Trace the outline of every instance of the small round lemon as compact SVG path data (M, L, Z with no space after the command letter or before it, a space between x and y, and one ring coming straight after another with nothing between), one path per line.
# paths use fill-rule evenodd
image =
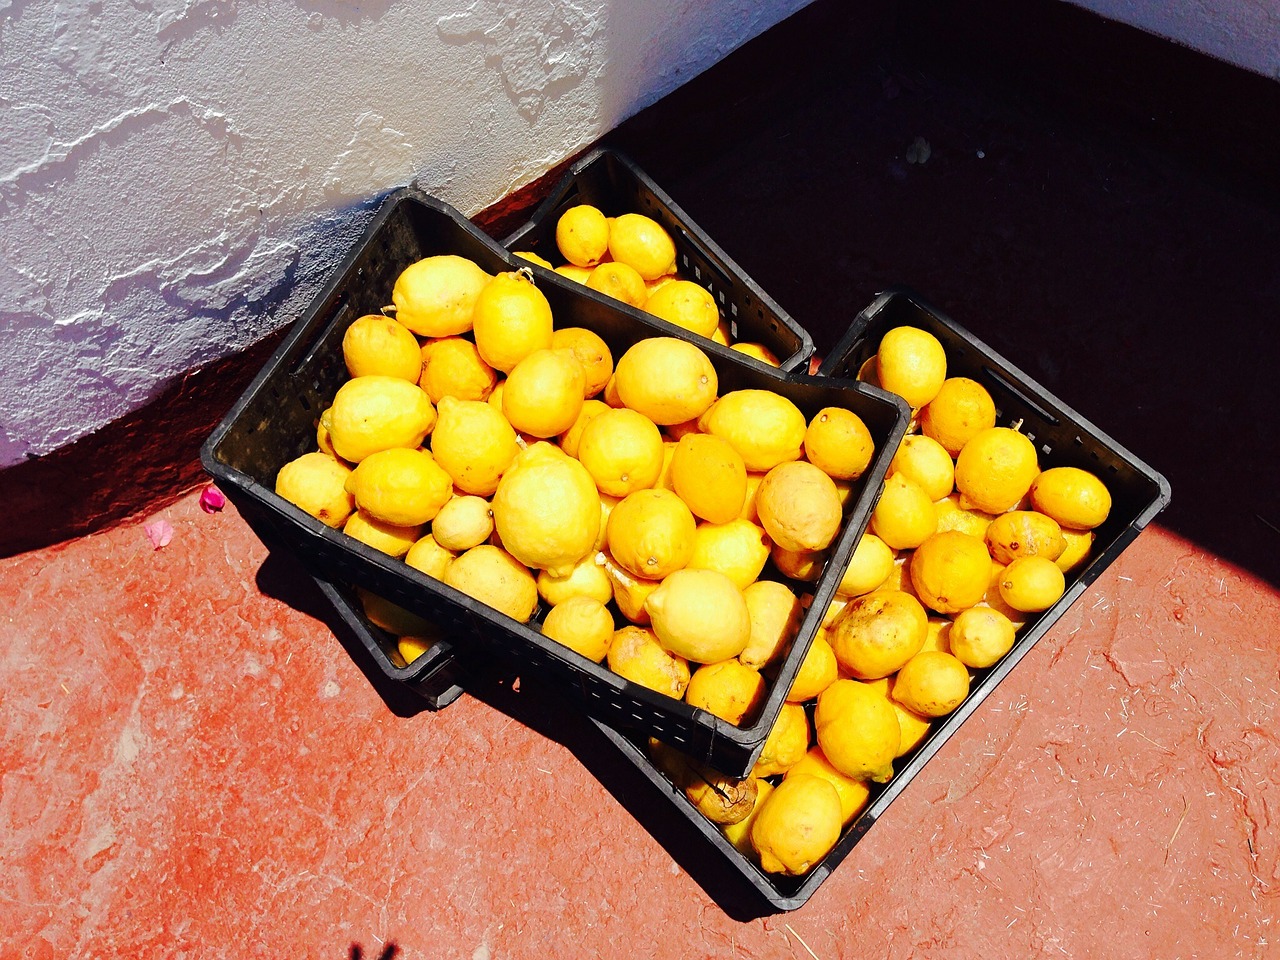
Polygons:
M591 267L597 265L609 249L610 227L605 215L593 205L579 204L568 209L556 220L555 239L560 253L572 264L582 267Z
M935 336L927 331L911 326L899 326L887 331L878 347L876 370L880 384L884 389L902 396L913 409L922 407L935 398L945 381L947 362L944 348Z
M489 497L496 491L499 481L521 451L515 431L502 413L489 403L444 397L439 405L439 421L432 435L431 446L436 462L448 473L459 490L467 494Z
M275 483L275 493L330 527L341 528L355 508L354 497L347 491L346 484L352 472L349 466L323 452L313 450L287 463L278 471Z
M644 303L645 311L679 327L708 338L712 337L720 322L720 314L715 299L707 289L694 282L685 280L674 280L650 295Z
M926 436L914 434L905 436L890 463L889 472L900 474L916 483L934 503L951 495L954 488L954 464L950 454L936 441Z
M736 657L745 648L750 636L750 616L741 591L725 576L717 571L680 569L667 576L645 602L653 628L664 648L686 659L700 663L712 663Z
M995 426L996 414L994 402L989 392L982 385L971 379L963 377L953 377L945 380L934 398L920 410L919 423L923 435L937 441L953 459L968 441L979 432Z
M545 349L534 351L517 363L505 380L502 401L502 412L513 427L522 433L542 439L557 436L569 430L577 419L584 402L584 370L570 349Z
M937 512L927 493L917 484L901 474L894 474L886 479L882 494L872 513L869 529L894 550L907 550L916 548L937 530Z
M957 456L955 468L955 487L962 496L961 505L973 507L991 514L1000 514L1014 507L1026 496L1039 471L1036 449L1026 436L1011 428L993 427L980 432L968 441Z
M857 479L869 467L875 451L874 439L862 419L850 410L838 407L827 407L820 410L811 420L806 429L803 442L805 454L809 461L835 479Z
M604 660L613 639L615 628L613 617L603 603L597 599L585 596L574 596L555 606L547 613L542 626L543 635L566 646L590 660L598 663Z
M1092 473L1076 467L1055 467L1042 472L1030 486L1031 502L1037 510L1053 518L1063 527L1075 530L1087 530L1095 528L1105 521L1111 510L1111 496L1105 485Z
M585 596L606 604L613 598L613 587L599 555L589 555L577 563L567 576L556 577L544 570L538 572L537 581L539 594L550 606L556 606L574 597Z
M1013 609L1027 613L1033 613L1046 610L1060 599L1065 591L1065 578L1063 573L1052 560L1038 556L1017 558L1007 565L1002 572L999 584L1000 597Z
M1015 630L1011 621L1003 613L988 607L973 607L957 615L948 633L948 651L968 667L981 668L992 666L1013 647L1015 640Z
M875 535L868 533L861 537L837 588L837 594L846 597L854 597L868 593L882 586L893 572L895 556L891 548Z
M912 711L926 717L937 718L951 713L963 702L969 691L969 678L966 666L953 655L938 651L921 651L903 666L896 676L892 689L893 698Z
M366 375L387 375L417 383L421 370L422 363L417 339L407 327L395 320L380 314L359 317L347 328L342 341L342 351L347 370L351 378Z
M643 489L635 492L622 499L610 512L606 537L609 553L617 563L634 576L649 580L659 580L686 566L693 552L696 530L696 521L686 505L672 492L660 489Z
M625 213L613 219L609 229L608 250L613 260L625 263L633 267L647 282L675 272L677 252L672 238L662 226L650 217L634 213Z
M426 337L439 337L460 334L471 329L474 308L480 293L490 281L491 276L473 261L456 255L444 254L425 258L409 265L398 276L391 293L397 321L414 333Z
M650 420L633 409L607 409L591 419L583 428L577 446L577 457L591 475L601 493L622 498L639 490L651 488L657 483L663 464L663 443L659 428Z
M939 613L953 614L971 607L983 599L989 584L991 558L983 541L957 530L931 534L914 552L910 562L910 576L916 595L924 605Z
M445 573L444 583L521 622L529 620L537 606L538 597L535 579L530 570L502 548L483 543L463 553L450 564Z
M440 545L432 534L427 534L414 542L405 555L404 559L409 566L437 579L442 580L449 565L457 555L454 551L449 550Z
M432 533L438 544L448 550L459 552L464 551L487 541L494 531L492 511L488 502L478 495L454 496L442 506L432 521Z

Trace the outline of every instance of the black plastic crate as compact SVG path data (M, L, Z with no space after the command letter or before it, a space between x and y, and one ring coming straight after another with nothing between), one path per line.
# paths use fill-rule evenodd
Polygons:
M1011 650L991 667L977 670L969 695L954 712L935 721L927 738L912 752L894 762L895 776L885 785L874 785L868 805L846 830L832 851L804 877L791 878L766 873L736 850L713 823L703 816L647 757L645 738L597 724L601 731L734 870L776 910L793 910L807 901L923 767L1046 632L1170 501L1170 488L1167 480L983 343L910 291L898 287L882 294L863 310L819 369L819 376L854 377L864 362L875 354L882 336L893 327L912 325L929 331L942 342L948 357L948 376L967 376L986 386L996 403L998 424L1007 426L1021 420L1021 430L1034 440L1042 467L1075 466L1095 472L1107 485L1114 501L1109 518L1094 531L1096 538L1086 565L1068 577L1067 590L1059 601L1039 615L1030 615Z
M379 311L403 268L422 257L446 252L468 257L491 273L526 266L446 204L409 187L388 197L365 233L270 360L205 443L201 462L264 540L295 553L314 575L334 583L360 586L435 623L461 643L477 641L560 684L593 716L620 728L638 730L670 743L731 775L745 774L758 756L838 582L839 575L866 526L893 453L907 427L909 412L902 400L867 384L806 376L793 378L710 341L697 339L717 370L721 393L748 388L771 389L791 399L809 420L823 406L845 406L863 418L878 448L870 469L855 483L840 534L830 549L829 573L814 584L796 586L814 597L810 609L780 665L759 715L750 725L738 726L629 681L541 635L536 622L519 623L397 560L322 524L274 493L274 478L282 465L315 447L315 423L346 376L340 343L347 326L361 315ZM558 326L581 326L600 334L617 358L634 342L657 335L694 339L688 331L601 297L558 275L540 270L536 280L549 301Z
M798 324L707 236L661 188L620 151L600 147L575 162L528 222L502 242L509 251L533 252L554 264L563 260L555 241L556 224L564 212L577 204L591 204L610 217L630 212L646 215L663 226L676 242L678 275L706 287L714 295L723 318L729 322L734 341L760 342L776 355L783 370L806 373L814 348L810 334ZM708 341L693 334L689 335L703 346Z

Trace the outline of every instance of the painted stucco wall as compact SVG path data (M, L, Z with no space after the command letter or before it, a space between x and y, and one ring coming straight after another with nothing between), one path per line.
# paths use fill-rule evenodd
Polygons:
M1280 0L1069 0L1073 4L1179 43L1264 76L1280 79Z
M411 180L470 215L524 184L809 1L800 0L0 0L0 408L0 467L51 451L148 402L175 376L253 343L301 309L371 215L371 199Z

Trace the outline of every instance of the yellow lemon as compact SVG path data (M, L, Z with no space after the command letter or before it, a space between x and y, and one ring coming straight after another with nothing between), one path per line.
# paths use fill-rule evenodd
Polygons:
M567 209L556 222L555 239L560 253L572 264L582 267L591 267L599 263L608 250L610 229L607 219L599 209L589 204L580 204Z
M1015 630L1011 621L1002 613L988 607L973 607L957 615L948 634L949 651L967 667L984 668L993 665L1011 649L1015 641Z
M949 453L936 441L926 436L916 434L905 436L891 461L889 472L901 474L921 487L932 502L940 501L952 493L954 486L954 463Z
M1025 497L1039 471L1035 448L1027 437L1013 429L1004 427L992 427L977 434L964 445L957 458L955 469L955 486L962 496L961 505L975 507L991 514L1000 514L1014 507Z
M571 264L564 264L554 268L554 272L572 281L585 285L594 267L581 267Z
M418 381L422 363L417 339L403 324L380 314L360 316L347 328L342 341L342 350L347 371L351 377L367 375L386 375L414 382Z
M366 589L357 587L356 594L366 618L376 626L398 636L430 632L433 626L423 618L390 601Z
M419 449L393 448L371 454L360 462L348 479L347 484L359 508L383 522L404 527L421 525L432 520L453 494L453 480L429 453Z
M446 549L437 542L432 534L427 534L414 542L405 555L405 562L410 566L436 579L443 580L445 572L452 561L458 555L453 551Z
M1036 511L1014 510L996 517L987 530L985 540L992 558L1006 564L1021 556L1039 555L1055 561L1066 548L1066 540L1058 523L1050 517Z
M556 577L572 573L574 565L594 550L600 519L600 502L594 483L585 468L550 444L541 441L520 453L498 483L492 503L496 531L506 549L519 561L529 567L546 570Z
M331 405L322 418L335 451L342 459L357 463L372 453L395 447L418 448L436 423L436 411L427 394L415 384L403 379L381 375L370 375L350 379L339 387Z
M573 425L558 438L559 447L571 457L577 458L579 445L583 431L590 421L601 414L612 409L609 405L600 400L589 399L585 400Z
M811 734L808 718L803 706L792 703L784 703L765 741L764 747L751 772L751 776L761 778L785 774L788 770L805 757L809 747Z
M969 676L965 665L953 655L936 651L922 651L905 664L898 673L893 684L892 693L895 700L922 716L935 718L947 715L962 703L969 691Z
M1088 530L1099 526L1109 515L1111 507L1111 496L1105 485L1093 473L1074 467L1057 467L1046 470L1037 477L1030 487L1031 500L1035 509L1053 518L1063 527L1075 530Z
M786 697L787 702L803 703L817 696L839 677L839 667L838 662L824 632L820 632L813 640L798 670Z
M954 530L985 540L987 529L995 518L992 514L972 508L968 508L960 506L960 494L953 493L934 503L937 520L937 532Z
M616 631L608 649L606 658L608 666L613 672L630 681L677 699L681 699L690 679L690 669L685 659L663 647L652 630L641 626L629 625Z
M607 544L607 528L608 520L614 506L621 500L605 494L599 494L601 519L600 526L594 551L603 551Z
M420 349L421 374L418 383L437 406L443 397L449 396L465 400L487 400L498 383L498 373L482 359L474 343L461 337L446 337L427 341Z
M505 614L520 622L526 622L536 609L538 598L535 579L530 570L504 549L488 544L482 544L467 551L456 558L446 570L444 580L448 585Z
M638 625L648 625L651 621L648 613L645 609L645 603L650 595L661 585L661 581L635 577L619 565L606 553L604 569L610 581L614 600L619 610L628 621Z
M791 589L780 582L769 580L757 580L743 588L742 593L747 606L751 627L748 643L738 656L740 661L753 668L760 669L775 663L789 647L797 634L804 615L804 609L799 599Z
M394 557L403 557L414 543L422 536L423 525L407 526L395 525L378 519L357 508L348 518L343 526L343 533L375 549Z
M676 424L666 425L664 432L665 438L677 443L686 435L695 434L699 432L696 418Z
M754 522L758 522L758 512L756 506L756 501L759 485L763 480L766 473L748 471L746 479L746 491L742 509L738 515L742 518Z
M730 344L730 349L776 368L780 367L781 363L775 352L763 344L754 342L739 342Z
M822 628L828 628L833 625L848 602L848 598L836 596L829 603L823 617L821 624Z
M751 830L751 841L759 854L762 869L769 873L799 876L806 874L833 849L840 836L843 815L841 802L835 787L825 779L806 773L784 779L773 791L755 816Z
M849 601L834 625L828 631L829 641L840 665L848 674L861 679L878 679L896 671L921 649L927 634L927 614L918 600L903 591L881 590Z
M703 665L694 670L685 692L685 701L696 708L703 709L732 724L739 725L752 720L765 698L767 691L765 681L758 671L744 665L735 658Z
M923 407L936 397L946 377L946 357L944 349L935 336L924 330L910 326L900 326L887 331L878 347L876 370L880 385L887 390L902 396L913 409Z
M638 308L643 307L648 295L644 280L635 269L624 263L616 261L611 261L594 266L586 281L586 286L612 298Z
M770 549L767 537L760 527L742 519L736 518L722 524L702 523L695 530L694 545L687 567L691 569L711 569L723 573L740 589L745 589L758 578L769 557Z
M720 321L719 311L714 298L708 290L696 283L684 280L676 280L665 285L648 297L644 304L645 311L679 327L708 338L714 334Z
M847 777L885 782L892 777L892 764L899 748L901 733L897 716L886 698L871 687L856 680L840 679L832 683L818 696L814 717L816 739L828 761Z
M613 260L625 263L632 267L648 282L676 271L676 250L673 240L664 228L650 217L634 213L625 213L615 218L610 226L608 248Z
M639 341L626 350L616 363L615 382L619 403L646 416L660 426L681 423L701 416L714 403L718 389L718 375L708 356L694 344L677 338L653 337Z
M554 270L553 264L538 254L530 251L515 251L512 255L549 270Z
M917 484L901 474L894 474L886 479L882 494L872 513L869 529L894 550L915 549L937 530L937 512L927 493Z
M806 754L785 772L784 779L801 775L810 775L819 777L830 783L836 790L840 798L842 815L842 826L848 826L865 807L870 797L870 789L865 780L850 778L836 770L822 752L821 747L814 745Z
M721 319L711 337L712 341L723 346L730 346L732 339L732 331L731 326L727 320Z
M806 582L816 582L821 575L829 555L829 550L811 551L807 550L793 551L776 544L771 547L770 557L780 573L791 579Z
M657 479L653 486L676 492L674 486L671 475L671 469L677 443L663 439L663 463Z
M1063 573L1052 560L1038 556L1017 558L1007 565L1001 575L999 587L1000 596L1010 607L1025 613L1040 612L1052 606L1065 593L1065 579Z
M474 335L476 345L483 360L498 371L509 372L523 359L534 351L551 348L553 335L553 320L550 306L545 296L536 286L526 272L500 272L482 289L474 305Z
M340 459L336 451L333 447L327 424L331 417L331 408L326 408L318 419L316 426L316 442L320 452L336 459Z
M808 461L792 461L780 464L769 471L760 485L756 497L756 507L760 521L774 543L787 550L821 550L828 547L839 531L842 518L839 496L831 477Z
M870 533L862 535L837 588L837 594L846 597L856 597L870 592L882 586L893 571L895 557L893 551L878 537Z
M861 476L869 466L875 453L874 439L862 419L850 410L838 407L827 407L820 410L807 425L803 445L807 459L833 479L855 479Z
M672 453L670 474L671 486L696 516L715 524L723 524L741 515L747 492L747 474L744 460L729 443L716 437L697 433L689 433L680 438Z
M982 385L964 376L945 379L936 396L920 410L919 424L923 434L936 441L954 458L968 441L979 432L995 426L996 414L994 402L989 392Z
M1008 604L1001 595L1000 586L1006 565L993 560L989 587L983 601L979 606L984 606L998 611L1010 620L1016 631L1024 626L1028 618L1025 612L1017 610Z
M542 626L543 635L564 645L590 660L599 663L605 659L614 634L615 627L612 614L598 599L585 596L574 596L555 606L547 613Z
M741 855L757 863L759 858L750 840L750 831L756 815L774 788L772 783L767 780L756 779L757 794L751 810L743 819L733 824L726 824L721 826L722 833Z
M431 635L408 635L397 637L397 651L406 666L410 665L424 654L436 646L445 639L441 630L433 626Z
M349 466L322 452L314 451L303 455L287 463L278 471L275 483L275 493L330 527L340 528L355 508L354 498L346 489L346 483L352 472Z
M591 419L582 430L577 449L577 456L594 480L600 492L611 496L623 498L636 491L653 487L658 480L663 464L663 442L657 426L645 416L630 409L607 409Z
M1065 529L1062 532L1066 545L1062 553L1054 561L1066 575L1075 572L1089 557L1095 536L1092 531L1080 531Z
M574 597L585 596L606 604L613 598L613 587L604 567L602 555L597 554L588 556L578 562L567 576L554 577L545 570L539 572L537 578L538 593L549 605L556 606Z
M432 533L438 544L448 550L459 552L467 550L488 540L494 529L491 507L486 500L478 496L467 495L454 497L443 505L432 521Z
M728 393L718 399L702 415L699 421L701 431L725 440L741 455L748 470L763 473L782 463L800 459L807 425L803 414L792 401L773 391L761 389L743 389Z
M953 622L947 618L930 616L928 623L926 638L921 650L939 650L943 652L951 652L949 646L949 639Z
M465 493L485 497L491 496L496 490L500 479L514 461L520 450L514 429L502 414L489 403L444 397L439 408L439 422L432 436L431 447L436 461L450 476L458 488Z
M991 560L984 542L965 533L950 531L931 535L914 551L910 566L910 576L916 595L929 608L942 614L952 614L968 608L981 601L988 587Z
M594 397L602 391L613 372L612 353L603 339L592 331L582 327L568 327L553 331L552 349L570 349L584 370L584 398Z
M519 362L510 372L503 386L502 411L514 429L533 437L545 439L564 433L574 425L583 405L584 371L570 349L545 349L534 351Z
M414 333L426 337L439 337L459 334L472 329L473 311L478 297L491 279L489 274L472 261L456 255L447 254L424 258L406 267L398 276L392 291L392 300L396 308L396 319Z
M650 580L659 580L686 566L692 555L697 524L688 508L673 492L659 489L646 489L630 494L613 507L608 520L607 539L609 553L617 563L634 576Z
M668 575L644 603L654 630L664 648L688 660L703 663L711 663L736 657L745 648L750 636L750 616L741 591L726 577L717 571L682 569Z
M913 750L926 739L932 727L931 719L915 712L893 699L892 692L897 675L866 682L867 686L875 690L887 699L894 711L899 723L900 740L895 759L904 756Z

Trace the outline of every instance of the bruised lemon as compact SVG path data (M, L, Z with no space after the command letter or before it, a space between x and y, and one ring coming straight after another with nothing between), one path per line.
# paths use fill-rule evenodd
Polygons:
M630 625L615 631L606 656L607 665L615 673L630 681L677 699L681 699L690 679L690 668L684 658L666 649L658 640L653 630L642 626Z
M505 272L497 274L484 287L476 298L473 317L475 342L481 357L492 367L505 373L510 371L523 359L535 351L552 347L553 321L550 305L545 297L526 272Z
M1031 485L1030 496L1035 509L1051 517L1063 527L1075 530L1088 530L1099 526L1109 515L1111 507L1111 496L1105 485L1092 473L1076 467L1056 467L1043 471Z
M694 344L677 338L655 337L642 340L628 348L617 362L615 370L616 392L621 404L644 415L660 426L681 423L700 417L715 401L718 389L718 375L708 356Z
M552 349L569 349L581 365L584 372L584 398L594 397L602 391L613 372L613 360L611 351L603 339L591 330L579 327L566 327L554 331L552 337Z
M937 441L953 459L971 438L981 431L995 426L996 418L995 404L989 392L978 382L962 376L945 379L936 396L920 410L919 423L923 435Z
M625 213L613 219L609 229L608 250L613 260L625 263L633 268L647 281L653 280L676 271L676 249L672 238L662 226L650 217L634 213Z
M870 465L875 450L873 437L862 419L850 410L838 407L827 407L820 410L809 423L804 436L803 445L807 459L834 479L852 480L860 477Z
M594 267L608 251L610 228L605 215L593 205L579 204L568 209L557 220L555 231L555 240L560 253L572 264L582 267Z
M989 584L991 558L983 541L964 533L949 531L931 535L914 551L910 563L910 576L916 594L924 605L939 613L952 614L971 607L982 600Z
M1006 564L1021 556L1039 555L1055 561L1066 548L1067 542L1058 523L1051 518L1037 511L1014 510L997 516L986 531L985 539L992 558Z
M672 453L670 470L671 486L696 516L715 524L723 524L740 516L747 495L747 471L742 457L727 441L706 434L690 433L680 438Z
M340 529L355 508L354 497L347 491L346 484L352 472L349 466L322 452L315 451L304 454L287 463L278 471L274 489L277 494L328 526Z
M659 580L686 566L693 552L696 529L696 522L688 508L675 493L661 489L638 490L624 498L614 507L609 515L606 538L610 554L617 563L634 576L649 580Z
M370 454L359 463L348 479L347 485L358 506L372 516L386 523L406 527L424 524L432 520L453 495L453 480L431 454L419 449L395 448Z
M664 648L688 660L703 663L713 663L735 657L745 648L750 636L750 616L741 591L725 576L717 571L682 569L668 575L645 602L653 628Z
M713 403L699 419L699 430L725 440L740 454L748 471L765 472L782 463L800 459L807 425L803 414L792 401L773 391L761 389L742 389L725 394Z
M856 779L871 779L877 782L885 782L892 777L892 765L900 745L901 731L896 714L886 698L866 684L850 679L840 679L832 683L818 696L814 717L816 739L828 761L844 775Z
M754 718L767 693L765 681L759 672L732 658L699 666L693 673L684 695L685 701L694 707L706 710L732 724L739 725Z
M696 773L687 780L684 790L686 796L699 812L717 825L730 826L747 818L755 808L759 791L759 781L753 777L741 778L730 777L699 763L696 767Z
M612 614L598 599L584 596L575 596L555 606L547 613L542 625L542 635L562 644L596 663L603 661L612 642L615 628Z
M395 320L379 314L361 316L347 328L342 340L342 350L345 364L350 377L377 374L395 377L413 382L418 381L422 363L417 339L407 327Z
M496 532L504 546L517 560L529 567L546 570L554 576L568 575L579 561L594 550L600 522L600 501L594 482L581 464L547 442L538 442L519 454L498 483L492 502Z
M842 515L839 496L832 478L808 461L792 461L780 464L769 471L760 485L756 497L756 508L761 523L775 544L787 550L821 550L828 547L839 531Z
M714 298L707 289L694 282L685 280L675 280L665 285L648 297L644 304L645 311L679 327L708 338L712 337L720 321L720 314Z
M953 655L938 651L921 651L900 669L894 681L892 691L893 698L909 709L922 716L935 718L947 715L962 703L969 691L969 678L966 666Z
M919 600L901 590L881 590L850 600L828 632L828 638L841 667L853 676L862 679L878 679L896 671L922 648L927 634L927 615Z
M607 409L585 424L578 441L577 457L591 475L601 493L621 498L642 489L648 489L656 484L663 465L663 441L658 427L645 416L627 408Z
M490 283L491 276L473 261L456 255L447 254L424 258L406 267L398 276L392 291L392 300L396 308L396 319L412 332L425 337L440 337L460 334L472 329L473 312L480 293Z
M740 662L757 669L769 666L779 660L797 634L804 615L804 609L799 599L791 589L784 584L774 580L756 580L742 589L750 620L750 633L748 643L738 656Z
M1011 428L992 427L977 434L964 445L957 458L955 469L955 486L962 496L961 505L974 507L992 514L1000 514L1014 507L1028 492L1039 471L1035 448L1026 436Z
M420 349L421 374L418 382L437 406L445 396L468 400L486 400L496 387L498 380L497 372L482 359L474 343L461 337L445 337L427 341Z
M322 420L334 449L342 459L356 463L375 452L396 447L417 448L436 424L436 410L427 394L416 384L400 378L381 375L369 375L350 379L340 386Z
M910 326L900 326L887 331L878 347L876 370L880 385L887 390L902 396L913 409L922 407L934 399L944 383L947 363L944 348L935 336L924 330Z
M521 622L529 620L537 606L538 597L535 579L530 570L504 549L488 544L482 544L467 551L456 558L445 571L444 583Z
M489 497L496 491L499 481L520 452L515 431L503 415L489 403L444 397L439 405L439 420L432 436L431 447L436 461L451 477L459 490L467 494Z
M762 528L746 520L735 518L723 524L701 523L695 529L693 550L687 564L687 568L716 570L726 575L740 589L745 589L758 578L770 554L769 541Z

